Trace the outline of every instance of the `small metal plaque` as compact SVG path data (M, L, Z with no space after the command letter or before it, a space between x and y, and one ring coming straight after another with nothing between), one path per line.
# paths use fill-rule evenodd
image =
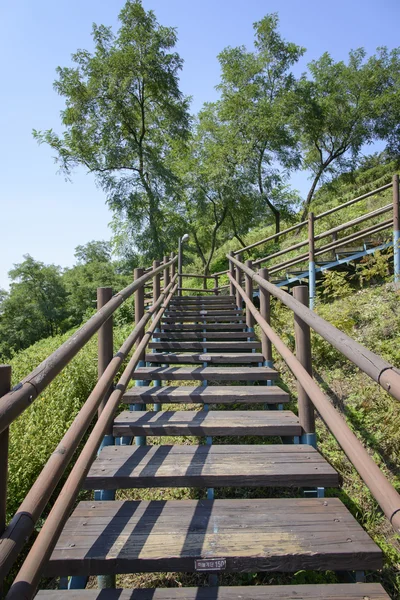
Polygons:
M217 559L199 559L195 560L195 571L221 571L226 569L226 559L222 558Z
M207 310L200 310L200 315L207 315Z

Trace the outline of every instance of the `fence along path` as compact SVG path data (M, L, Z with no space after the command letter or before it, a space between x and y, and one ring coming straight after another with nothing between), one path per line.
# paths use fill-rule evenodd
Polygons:
M339 486L337 474L318 451L315 432L315 408L369 488L396 531L400 533L400 497L314 381L311 374L310 326L395 397L400 400L400 372L307 309L307 291L302 285L295 288L293 297L269 282L266 269L257 274L250 265L230 256L229 295L222 295L216 285L210 296L182 296L175 272L176 257L153 265L152 270L136 270L134 283L107 302L107 291L99 294L99 312L65 344L0 401L0 430L4 444L8 426L36 397L95 332L99 332L99 381L3 534L0 543L0 573L4 577L17 558L96 413L97 420L6 598L27 600L35 596L41 576L69 577L69 590L41 590L38 599L198 599L257 598L289 600L295 598L387 600L388 596L380 585L363 583L363 571L382 568L382 553L337 497L324 498L324 488ZM301 569L353 572L360 583L242 587L219 587L215 575L227 572L296 572ZM148 590L114 590L116 574L172 571L209 573L210 587ZM117 489L175 487L204 488L205 500L115 501ZM117 305L135 292L135 327L119 351L113 355L111 316ZM296 356L291 353L270 325L270 300L271 294L293 311L295 320ZM277 384L279 375L272 365L272 343L298 381L298 414L285 408L290 397ZM276 497L224 499L224 487L243 488L277 487ZM202 436L200 445L146 445L146 436ZM94 490L94 500L75 503L80 489ZM145 311L145 287L153 279L152 306ZM115 387L111 383L135 344L135 349ZM100 589L84 590L88 576L97 576ZM253 283L260 285L260 310L253 304ZM4 493L6 461L2 453L1 482ZM253 331L256 321L262 330L260 342ZM243 443L247 436L257 436L258 443ZM287 489L304 490L287 498ZM171 403L187 410L167 410Z

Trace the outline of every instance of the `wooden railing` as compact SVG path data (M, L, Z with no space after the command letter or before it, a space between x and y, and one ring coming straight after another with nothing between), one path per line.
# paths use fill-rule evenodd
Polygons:
M396 283L400 281L400 220L399 197L399 175L394 175L391 183L387 184L317 215L310 213L307 220L298 223L280 232L230 253L231 256L236 257L242 260L245 253L268 243L281 241L289 235L308 228L307 238L286 247L271 252L263 257L255 259L252 266L268 265L270 276L277 275L284 270L299 264L304 264L304 271L308 271L310 306L313 307L316 285L316 261L321 257L334 250L369 237L379 235L392 229L392 240L394 251L394 275ZM351 220L330 228L315 234L315 224L325 218L352 205L379 194L392 188L392 202ZM360 230L359 225L367 221L373 222ZM213 273L214 277L228 273L228 270ZM330 237L331 241L319 244ZM390 218L384 216L391 212ZM307 249L302 252L297 252L303 248ZM349 230L344 236L341 234Z
M178 257L172 256L170 260L165 257L161 264L156 261L150 269L135 269L134 282L112 297L111 288L98 288L98 312L33 371L11 390L11 368L5 365L0 366L0 584L7 575L32 534L56 487L60 481L81 441L97 415L97 421L67 480L57 498L7 597L20 599L33 597L41 572L42 567L52 551L61 530L75 501L81 485L100 446L108 444L113 417L135 369L143 361L146 347L157 328L170 299L177 289L175 266ZM39 395L86 344L98 331L98 381L69 428L52 454L7 527L6 520L7 479L8 465L7 457L9 425L31 405ZM113 338L112 315L131 295L135 293L135 327L116 354L113 354ZM153 304L148 310L144 309L145 287L149 280L153 280ZM136 348L117 384L113 386L113 380L135 344ZM164 286L162 292L159 284L163 273ZM150 320L152 325L145 329Z
M400 496L370 456L364 447L313 379L311 367L311 354L310 327L396 399L400 401L400 370L367 349L316 314L308 308L307 286L296 286L293 296L268 281L268 271L264 267L258 274L253 270L251 261L244 263L231 255L227 255L229 263L230 294L236 293L237 305L245 304L247 315L247 325L251 327L255 320L261 328L262 352L269 366L272 366L272 344L284 360L296 379L299 395L298 411L300 423L304 431L303 442L315 444L315 419L314 410L316 410L347 456L375 498L396 531L400 533ZM271 326L269 309L271 296L276 298L292 311L295 319L296 355L293 354ZM260 310L253 303L252 290L254 282L260 288ZM245 280L245 291L242 284L243 276Z

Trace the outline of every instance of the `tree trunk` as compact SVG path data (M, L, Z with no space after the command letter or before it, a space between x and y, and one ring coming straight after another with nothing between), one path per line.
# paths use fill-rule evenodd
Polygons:
M301 221L304 221L308 213L309 207L313 197L317 185L320 179L325 168L324 164L319 170L313 180L311 187L309 191L304 205L303 212L301 216Z

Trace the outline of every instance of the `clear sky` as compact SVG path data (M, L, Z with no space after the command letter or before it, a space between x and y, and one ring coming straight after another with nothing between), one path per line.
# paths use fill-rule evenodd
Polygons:
M52 88L56 67L70 64L70 54L78 48L92 49L91 30L92 23L116 26L118 14L125 0L0 0L0 70L1 78L0 109L0 287L7 287L7 271L27 253L42 261L69 267L74 261L74 248L91 240L110 239L108 224L111 219L102 191L96 188L93 177L77 171L71 184L57 173L51 150L43 146L39 147L32 137L32 128L60 131L59 114L63 104ZM400 45L399 28L400 0L340 0L330 3L319 0L143 0L144 8L153 9L162 24L177 27L179 39L178 50L185 62L180 84L184 93L193 96L192 112L197 111L205 101L216 99L215 87L219 79L219 66L216 56L226 46L251 45L253 40L252 23L270 12L279 12L280 30L285 38L307 48L307 52L296 72L304 72L306 63L328 50L336 60L346 59L349 49L364 46L370 54L381 44L391 48ZM294 175L292 182L304 196L309 184L306 174Z

